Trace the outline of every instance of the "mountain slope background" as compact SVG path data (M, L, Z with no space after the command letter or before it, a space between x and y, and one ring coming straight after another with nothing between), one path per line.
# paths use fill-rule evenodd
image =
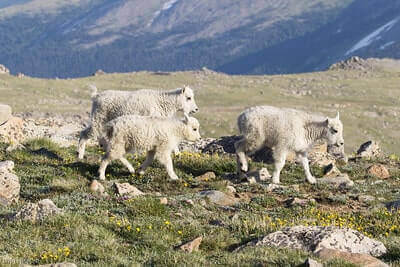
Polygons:
M173 0L72 0L20 0L16 1L4 0L0 5L0 62L10 68L12 73L20 72L37 77L77 77L90 75L99 69L109 72L127 72L144 70L163 71L192 70L204 67L232 74L267 74L304 72L323 69L335 62L353 55L365 57L400 57L400 18L400 2L393 0L371 0L367 2L360 0L224 0L217 1Z
M173 0L150 0L145 2L137 0L96 1L84 0L65 1L61 0L50 1L45 0L3 1L0 5L0 62L10 68L13 73L20 72L37 77L65 77L86 76L101 68L108 72L122 72L142 70L159 70L166 71L196 69L205 66L216 69L236 59L278 44L318 30L322 26L334 19L352 0L255 0L236 1L228 0L215 1Z

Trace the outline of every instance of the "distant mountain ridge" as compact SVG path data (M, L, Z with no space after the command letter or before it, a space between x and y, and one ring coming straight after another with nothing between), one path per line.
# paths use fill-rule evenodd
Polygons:
M395 15L399 10L399 3L393 0L371 0L367 2L360 0L206 0L201 1L189 0L70 0L23 0L15 1L5 0L0 5L0 63L4 64L14 73L19 72L38 77L70 77L87 76L99 69L109 72L125 72L143 70L169 71L207 68L230 73L250 74L259 73L286 73L306 71L324 68L335 61L356 54L363 56L397 56L399 22ZM379 33L362 43L363 39L383 27ZM361 47L351 52L352 47L358 48L357 41Z

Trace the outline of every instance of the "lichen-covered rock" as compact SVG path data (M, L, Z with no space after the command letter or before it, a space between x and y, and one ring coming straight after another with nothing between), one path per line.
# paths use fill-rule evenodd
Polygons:
M380 256L386 253L386 249L382 242L369 238L354 230L345 228L313 226L296 226L292 227L286 227L281 230L270 234L258 240L252 241L245 245L237 249L240 250L247 246L270 246L283 248L298 249L310 252L316 253L324 248L328 248L346 252L368 254L374 256Z
M28 220L34 223L39 221L43 221L46 217L64 213L49 199L44 199L36 203L29 203L23 206L21 210L12 217L12 219L17 220Z
M354 183L349 177L347 174L341 174L343 175L335 176L331 176L318 179L317 180L318 183L323 184L328 184L335 187L339 188L340 187L351 187L355 184Z
M20 185L18 176L11 172L15 164L11 161L2 161L4 162L0 162L0 204L4 205L8 205L12 203L17 202L19 198L20 189Z
M215 173L211 171L210 171L208 172L207 172L202 175L196 177L195 179L201 181L209 181L215 179L216 177Z
M121 183L116 183L114 184L117 190L117 193L122 196L134 197L138 196L143 195L145 194L134 186L128 183L124 183L120 184Z
M0 126L0 140L1 142L10 143L17 143L21 142L24 138L23 130L24 126L24 123L22 118L16 117L13 116L9 118L7 122L1 125Z
M205 198L209 200L212 203L222 206L230 206L236 204L239 200L228 195L220 191L215 190L211 190L207 191L203 191L196 194L202 198Z

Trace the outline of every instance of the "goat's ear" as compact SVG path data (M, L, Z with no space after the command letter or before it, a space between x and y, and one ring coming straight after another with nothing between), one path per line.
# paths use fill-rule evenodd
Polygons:
M188 124L189 120L189 116L185 113L184 112L184 117L183 122L186 124Z
M337 111L336 119L339 120L339 111Z
M181 92L183 94L184 94L187 86L185 85L183 85Z
M329 126L330 122L330 120L331 119L327 118L326 119L324 122L324 126L327 126L325 127Z

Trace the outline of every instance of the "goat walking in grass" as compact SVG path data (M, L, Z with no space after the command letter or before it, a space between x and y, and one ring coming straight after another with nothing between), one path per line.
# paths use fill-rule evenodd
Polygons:
M272 107L273 106L258 106L247 109L239 115L237 123L242 138L235 143L237 159L237 171L239 174L248 171L248 165L246 155L250 155L265 147L274 148L274 152L275 169L272 176L272 183L280 183L280 173L285 163L287 154L290 150L295 152L304 169L307 181L312 184L316 183L316 180L310 172L307 153L317 141L322 140L327 142L329 146L334 146L340 151L341 157L345 157L344 152L343 125L339 118L339 112L335 118L329 118L293 109Z
M168 91L161 91L145 89L134 91L123 91L109 90L98 93L96 86L91 86L93 90L92 97L91 121L89 126L81 132L78 145L78 155L79 159L83 159L85 151L85 147L88 139L93 138L97 139L103 137L104 133L104 127L106 123L120 116L127 115L155 116L166 117L173 117L177 112L181 111L186 114L196 113L199 110L195 102L193 90L188 86ZM99 141L104 142L104 140Z
M139 168L139 174L143 174L145 169L151 164L154 158L158 159L162 165L164 165L171 180L177 180L178 178L173 169L173 165L171 157L171 153L182 140L192 141L196 141L201 138L199 131L199 122L195 118L185 115L184 119L154 117L131 115L127 115L116 118L105 125L105 131L107 135L106 146L106 153L101 162L99 170L99 179L105 180L105 171L109 163L115 159L119 159L128 169L132 174L136 171L124 156L129 152L147 152L147 156L145 160Z

